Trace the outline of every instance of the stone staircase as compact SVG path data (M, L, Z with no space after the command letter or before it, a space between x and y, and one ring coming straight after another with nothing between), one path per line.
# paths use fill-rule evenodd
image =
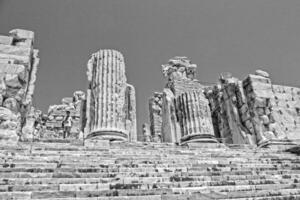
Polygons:
M123 143L116 143L101 147L85 148L80 142L57 140L48 140L32 143L20 143L16 146L0 146L1 167L0 172L0 199L69 200L73 199L84 200L170 200L215 199L300 199L300 156L286 152L269 149L256 149L245 146L226 147L219 144L204 145L200 147L180 147L169 144Z

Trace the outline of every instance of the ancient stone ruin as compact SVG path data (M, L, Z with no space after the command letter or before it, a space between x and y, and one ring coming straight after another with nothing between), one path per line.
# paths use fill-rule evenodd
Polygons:
M87 139L99 139L137 141L136 124L136 112L135 91L134 87L126 82L125 67L124 57L120 52L113 50L100 50L93 54L87 64L88 69L87 73L88 83L88 87L85 112L83 114L85 121L84 130Z
M163 94L158 92L155 92L153 98L152 96L149 100L149 109L150 125L151 135L150 140L154 142L161 142L162 140L161 128L162 126L162 100Z
M173 57L166 65L162 65L162 71L167 80L167 82L162 94L157 93L153 100L150 100L151 104L150 109L150 119L152 135L154 135L161 130L162 142L180 143L182 144L192 142L217 142L214 135L213 128L209 106L204 94L204 87L195 79L196 65L191 63L186 57Z
M31 31L20 29L15 29L10 31L8 36L0 35L0 117L1 115L0 134L1 142L9 142L14 143L18 141L19 139L24 140L32 139L34 129L32 117L33 117L35 112L32 106L32 101L35 85L36 77L39 61L38 54L38 50L33 48L34 37L34 33Z
M167 142L183 144L191 142L221 142L227 144L245 144L255 146L276 145L288 145L294 143L300 139L299 131L300 95L299 88L277 85L272 84L269 74L263 70L258 70L253 74L248 75L245 79L241 81L234 77L229 73L224 73L220 75L219 83L211 86L206 86L201 84L195 79L196 65L191 63L186 57L175 57L162 67L164 75L167 79L167 83L163 93L156 93L150 98L149 103L150 122L151 138L161 134L162 141Z
M45 130L43 131L43 135L39 136L42 138L62 138L64 130L63 125L63 121L66 117L68 111L69 112L72 119L72 125L69 138L73 138L82 139L83 135L81 131L81 115L83 103L85 99L85 93L81 91L78 91L74 92L73 97L66 97L61 100L61 104L57 105L53 105L49 106L47 117L45 121Z
M272 84L269 73L259 70L242 80L233 77L228 73L222 73L217 84L210 86L203 85L195 77L197 66L186 57L175 57L162 67L166 81L166 85L162 92L155 92L149 101L150 126L145 122L142 127L143 141L137 141L135 88L126 81L124 57L117 50L100 50L92 55L87 66L88 87L86 92L76 91L73 96L63 98L60 104L50 106L47 114L35 109L32 101L38 61L37 51L32 48L33 32L17 29L10 32L10 36L0 36L0 158L1 162L0 179L0 199L11 200L138 200L142 199L155 200L237 199L242 200L250 199L271 200L300 199L300 159L299 155L300 99L300 88ZM64 122L71 117L72 123L68 137L61 137L65 132Z
M241 81L233 77L229 74L225 75L221 75L219 84L207 89L206 93L210 103L215 133L217 137L222 138L225 143L237 144L266 145L282 143L287 144L300 139L299 128L300 92L300 88L298 88L272 84L269 74L261 70L257 70L255 74L251 74Z

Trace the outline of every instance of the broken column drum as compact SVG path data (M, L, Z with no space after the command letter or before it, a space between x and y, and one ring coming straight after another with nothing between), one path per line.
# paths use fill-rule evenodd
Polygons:
M123 55L119 52L114 50L100 50L92 55L88 63L88 69L87 73L88 79L88 83L86 113L86 123L85 130L86 138L97 138L113 140L135 140L136 136L136 132L135 99L133 86L126 83L125 66Z

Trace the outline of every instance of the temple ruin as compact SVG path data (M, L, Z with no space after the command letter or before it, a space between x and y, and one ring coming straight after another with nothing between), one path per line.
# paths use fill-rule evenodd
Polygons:
M272 84L270 76L267 72L258 69L255 74L251 74L241 81L227 73L225 76L221 75L219 83L215 86L206 88L206 94L209 100L212 113L212 118L214 126L215 134L226 143L233 144L248 144L261 146L275 144L287 144L292 143L300 139L299 128L300 92L300 88Z
M37 51L32 46L35 35L31 31L16 29L10 32L9 36L0 36L0 158L1 162L0 179L0 199L9 200L125 200L162 200L235 199L244 200L248 199L271 200L300 199L300 144L300 88L273 84L267 71L258 70L241 81L228 73L222 73L217 83L209 86L201 84L195 77L197 65L192 63L187 57L174 57L161 67L167 82L162 92L155 92L149 100L149 123L144 123L142 127L143 141L137 141L135 88L127 83L124 57L119 51L106 49L93 53L87 65L87 91L75 91L71 97L64 97L59 104L49 106L48 112L44 113L33 106L33 96L38 62ZM65 125L69 118L72 123ZM66 130L71 132L66 135Z
M156 116L156 120L150 120L150 127L155 127L156 130L161 129L162 141L165 142L178 143L182 144L192 142L217 142L213 131L213 127L208 101L205 97L204 92L204 86L199 83L195 77L197 65L191 63L187 57L173 57L166 65L162 65L162 71L167 80L166 85L161 96L162 97L160 116ZM153 115L153 107L150 110L150 116ZM161 119L162 123L160 124L157 122Z

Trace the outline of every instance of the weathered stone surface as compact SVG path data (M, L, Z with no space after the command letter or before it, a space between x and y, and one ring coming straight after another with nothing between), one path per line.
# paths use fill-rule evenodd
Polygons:
M20 29L14 29L10 31L9 30L9 34L15 38L20 39L34 39L34 32L32 31Z
M266 78L270 78L270 76L268 72L261 70L256 70L255 73L255 75L261 76Z
M31 55L31 52L33 50L29 47L22 47L7 45L0 44L0 53L3 54L14 55L23 56L27 56L27 57Z
M126 104L125 103L126 122L126 127L128 134L129 132L128 140L131 142L136 142L137 140L137 130L136 111L136 100L135 89L133 85L127 84L126 92L125 96L125 100Z
M157 143L129 143L123 142L111 143L107 140L91 140L84 141L96 143L84 146L65 140L53 140L29 143L21 143L17 146L7 146L0 143L2 166L0 174L0 199L22 199L69 200L73 199L84 200L144 200L202 199L298 199L300 193L299 156L286 152L276 151L269 149L249 148L245 145L238 145L231 148L218 144L189 144L188 148L169 144Z
M163 113L162 108L163 102L162 97L163 99L163 94L158 92L155 92L153 96L149 100L149 108L150 126L151 136L155 142L161 142L162 140L162 111Z
M0 35L0 44L8 45L12 45L13 41L13 37Z
M175 143L179 143L181 136L181 131L179 122L177 121L175 109L175 103L174 105L175 98L174 94L169 88L165 88L163 91L162 116L162 136L163 142Z
M152 134L151 136L149 125L147 123L143 123L142 128L143 137L143 141L147 142L151 142L152 140Z
M166 89L164 91L162 97L163 101L162 108L162 137L165 142L180 143L206 141L215 142L213 128L210 111L208 104L208 101L205 97L203 91L204 88L195 78L196 65L191 63L186 57L175 57L169 60L168 64L162 66L162 70L164 75L167 79Z
M35 139L39 139L41 136L41 131L45 131L43 130L41 130L42 126L41 121L42 116L42 112L40 110L36 110L36 109L32 107L30 111L31 112L28 112L26 119L26 121L22 129L22 140L25 141L32 141Z
M82 131L81 122L81 114L82 104L84 100L85 102L85 93L81 91L76 91L73 93L73 97L67 97L63 98L61 102L63 104L49 106L47 117L45 121L45 133L42 138L62 138L64 130L63 126L63 122L65 119L67 115L67 111L70 112L70 116L72 119L72 123L69 137L72 138L82 139L80 135Z
M181 129L181 142L189 141L192 137L194 141L203 141L203 136L207 135L214 136L214 132L212 123L211 118L211 114L210 109L208 105L208 101L204 96L203 92L199 91L193 91L189 92L183 93L175 99L176 110L180 125ZM209 141L206 138L205 141Z
M16 113L15 113L8 108L0 107L0 140L2 144L10 144L14 145L18 142L19 136L18 136L20 129L21 124L20 123L20 114Z
M89 84L87 94L86 111L85 115L86 119L85 133L88 139L97 136L104 138L102 139L117 140L136 140L136 127L135 104L134 87L126 83L125 66L123 55L119 52L114 50L100 50L92 55L92 56L88 63L88 68L87 75Z
M206 96L209 100L212 113L212 118L215 132L216 136L226 143L245 144L252 144L252 145L256 143L255 138L254 128L252 124L246 97L243 89L242 84L239 80L229 75L223 75L223 73L220 77L220 84L206 89Z
M16 29L11 31L10 32L10 36L1 36L0 39L0 105L11 110L14 114L18 116L18 125L15 131L17 134L21 135L21 139L28 138L32 138L32 133L34 129L32 120L30 116L30 112L32 109L32 99L36 79L37 67L39 62L38 51L33 48L34 32L20 29ZM24 137L22 137L21 131L22 129L21 124L23 126L31 124L31 131L27 131L27 128L24 129Z
M270 144L274 141L285 141L290 144L291 139L295 141L300 139L297 126L299 122L300 98L299 99L300 89L291 87L276 85L272 84L268 73L258 69L254 75L248 75L245 80L240 81L235 78L229 77L220 79L220 87L216 86L206 89L206 95L209 100L212 113L212 118L216 135L217 137L222 138L225 143L260 145Z

